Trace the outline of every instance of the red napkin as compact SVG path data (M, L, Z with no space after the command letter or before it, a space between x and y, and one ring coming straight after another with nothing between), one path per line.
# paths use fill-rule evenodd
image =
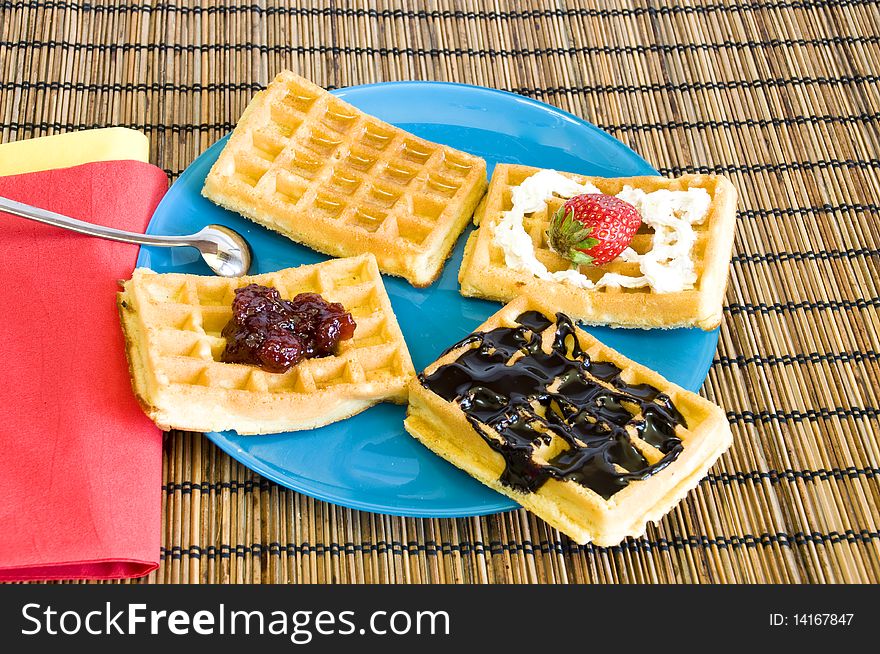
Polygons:
M141 411L131 389L116 305L117 281L129 278L137 257L137 246L83 236L0 212L0 497L0 580L131 577L145 575L157 567L160 549L162 434ZM84 164L70 168L0 177L0 195L91 222L132 231L143 231L168 185L164 172L153 166L133 160Z

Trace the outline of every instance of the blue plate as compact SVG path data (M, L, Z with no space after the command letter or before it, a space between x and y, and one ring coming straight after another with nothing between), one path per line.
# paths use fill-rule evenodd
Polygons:
M420 517L459 517L489 514L514 508L517 504L487 488L429 451L403 431L404 407L384 403L344 421L317 430L265 436L240 436L231 431L206 435L231 456L268 479L313 497L353 508L389 514ZM608 134L570 114L531 99L491 89L447 83L403 82L352 87L333 92L360 109L418 135L486 158L490 172L496 162L518 163L598 176L656 175L656 171L634 152ZM465 238L461 237L439 280L428 289L416 289L398 278L385 277L385 283L417 370L423 369L446 347L465 336L499 308L498 304L460 297L457 280ZM210 203L199 195L206 175L226 142L224 138L196 159L177 180L159 205L147 232L155 234L190 234L210 223L226 224L245 235L254 249L254 274L324 260L328 258ZM717 344L718 333L695 330L644 331L594 328L589 330L606 343L688 389L697 390L705 378ZM160 272L210 273L193 250L143 247L137 263Z

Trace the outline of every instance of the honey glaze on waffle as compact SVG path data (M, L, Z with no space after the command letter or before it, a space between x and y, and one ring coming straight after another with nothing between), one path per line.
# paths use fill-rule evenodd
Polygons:
M621 379L621 369L609 362L592 361L580 346L570 317L557 312L549 353L544 345L545 335L554 323L539 311L528 311L517 316L518 327L500 327L487 332L475 332L446 351L467 347L454 362L442 366L431 374L418 376L424 386L445 399L458 404L475 430L492 449L502 455L506 465L499 482L522 492L534 492L549 479L571 480L599 494L606 500L635 480L643 480L669 465L683 450L681 439L675 433L676 426L688 427L685 420L668 397L650 384L629 384Z

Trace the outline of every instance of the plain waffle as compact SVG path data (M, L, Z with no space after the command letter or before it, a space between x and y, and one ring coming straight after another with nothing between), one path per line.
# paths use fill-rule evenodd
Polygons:
M723 298L732 251L736 211L736 191L726 177L711 175L687 175L673 179L658 177L602 178L561 173L579 183L589 182L605 194L616 195L627 185L648 193L662 189L681 191L693 188L704 188L712 199L708 212L701 224L694 225L697 240L691 252L697 278L693 288L676 292L658 293L650 287L634 288L605 287L592 289L581 288L562 281L540 279L530 272L513 269L506 265L504 251L494 242L493 231L505 212L512 207L511 190L541 169L500 163L495 169L485 198L476 212L475 221L480 227L469 236L459 276L462 294L505 302L525 293L546 299L559 309L585 323L618 327L665 328L696 326L706 330L714 329L721 321ZM524 227L531 238L537 259L551 272L565 270L571 267L571 262L552 251L547 244L546 232L550 219L566 200L555 196L546 203L545 208L525 216ZM631 276L640 276L639 264L619 257L605 265L594 267L581 266L579 270L594 281L607 272ZM652 246L653 230L643 224L630 246L642 255Z
M507 495L577 541L607 546L644 533L648 521L656 522L688 493L732 442L724 411L705 399L670 383L657 373L635 363L576 327L552 305L522 295L491 317L472 336L453 346L411 383L406 429L426 446L493 489ZM543 405L527 390L537 361L537 369L552 370L547 388L559 396ZM559 332L563 358L584 376L558 373L550 365L542 369L541 357L555 352L553 342ZM579 420L584 432L570 432L587 439L571 447L559 434ZM506 429L519 429L519 436L526 424L526 461L516 458L522 454L522 440L505 440ZM657 420L664 414L681 418L666 430ZM500 423L474 412L493 410L497 405ZM467 370L481 370L488 380L470 381ZM478 364L469 368L466 356L477 357ZM523 392L527 406L514 396ZM654 424L648 438L647 422ZM539 347L526 359L531 346ZM497 367L490 373L493 356ZM584 355L574 350L577 342ZM536 315L543 324L535 326ZM514 365L521 358L522 369Z
M291 72L285 71L253 98L206 179L203 195L216 203L317 250L337 257L373 253L382 271L403 277L416 286L426 286L436 279L458 236L466 225L486 188L486 162L481 158L424 140L368 115Z
M134 389L147 414L161 427L198 431L234 430L242 434L273 433L313 428L349 417L380 401L406 402L408 380L415 374L411 360L372 254L235 279L182 274L160 274L137 268L118 298ZM352 339L340 342L337 355L303 360L285 373L270 373L252 365L220 362L226 342L220 332L232 316L231 306L235 289L253 283L274 287L285 300L306 292L320 293L326 300L343 304L358 324Z

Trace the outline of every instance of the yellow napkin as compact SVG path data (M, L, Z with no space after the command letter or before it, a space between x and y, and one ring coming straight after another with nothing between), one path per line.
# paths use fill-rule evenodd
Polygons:
M59 134L8 143L0 145L0 176L11 175L75 166L86 163L117 160L131 160L148 162L149 152L149 140L145 134L128 128L112 127Z

